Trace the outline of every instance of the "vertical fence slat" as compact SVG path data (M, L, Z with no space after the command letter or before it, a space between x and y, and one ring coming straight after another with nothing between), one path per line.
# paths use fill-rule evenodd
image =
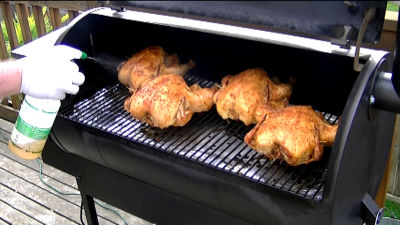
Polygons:
M78 11L74 11L73 14L74 14L74 18L78 16L79 16L80 13Z
M72 10L68 10L68 12L69 22L70 22L75 18L74 15L73 11Z
M8 56L6 44L3 31L2 30L0 26L0 59L3 60L10 58Z
M72 10L68 10L69 22L71 22L74 18L78 16L80 14L77 12Z
M28 18L31 14L30 9L29 10L28 4L29 3L25 4L25 10Z
M36 29L37 29L38 37L40 37L46 34L46 30L45 26L43 13L42 11L42 7L40 6L32 6L32 10L35 21Z
M60 12L58 8L55 8L49 7L49 13L51 22L53 26L53 30L55 30L61 27L61 19Z
M23 39L25 44L31 41L32 41L32 36L30 30L28 18L27 10L25 5L17 3L15 6L18 18L21 28Z
M0 6L2 10L3 19L4 19L7 31L10 44L12 50L18 47L19 45L15 29L14 22L10 5L8 2L0 2Z

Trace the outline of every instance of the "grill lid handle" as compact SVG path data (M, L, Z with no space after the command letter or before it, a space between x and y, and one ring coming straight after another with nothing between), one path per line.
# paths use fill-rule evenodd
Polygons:
M359 56L362 40L365 33L367 27L370 21L375 17L376 10L373 6L372 8L368 9L364 18L357 38L355 54L353 68L354 70L359 72L362 70L363 66L363 65L359 63Z

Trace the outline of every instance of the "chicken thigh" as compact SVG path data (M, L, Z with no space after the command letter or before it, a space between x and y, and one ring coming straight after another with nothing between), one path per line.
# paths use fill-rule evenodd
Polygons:
M228 119L241 120L247 125L256 123L263 118L265 109L261 106L266 105L275 108L281 108L287 106L292 92L292 88L293 78L288 84L281 84L278 82L273 82L269 77L266 71L260 68L255 68L251 69L248 69L234 76L229 75L224 77L222 80L222 88L213 96L213 100L216 105L217 110L220 116L224 119Z
M197 84L188 87L182 76L174 74L164 74L155 78L144 85L135 93L125 101L124 108L135 118L155 127L164 128L171 126L183 126L188 123L195 112L201 112L210 110L213 105L212 97L218 89L217 85L211 88L202 88Z
M322 114L313 110L311 106L290 106L285 108L267 112L263 120L254 127L245 137L245 143L255 150L268 156L271 160L282 159L286 161L289 165L296 166L302 164L306 164L313 161L317 161L322 157L324 146L332 146L338 129L338 124L332 125L325 120Z
M191 60L186 64L179 64L179 59L176 53L169 55L164 51L162 47L158 46L151 46L140 51L134 54L130 59L126 61L118 67L118 78L121 83L129 88L131 92L135 92L139 88L145 83L155 78L160 74L169 73L173 73L181 76L185 75L187 71L194 67L195 63Z

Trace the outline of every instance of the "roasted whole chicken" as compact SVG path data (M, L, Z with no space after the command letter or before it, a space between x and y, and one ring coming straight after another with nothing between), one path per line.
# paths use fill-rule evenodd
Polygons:
M161 46L152 46L144 49L139 52L135 53L130 59L122 63L118 68L118 78L121 83L129 88L131 92L135 92L139 88L145 83L153 79L161 74L171 73L183 76L187 73L187 71L194 67L195 63L191 60L186 64L179 64L179 59L176 53L169 55L165 52Z
M289 103L289 99L292 93L293 77L288 84L280 84L276 78L273 82L269 77L266 71L260 68L251 68L233 76L229 75L222 78L222 88L213 96L213 100L216 105L217 111L222 118L225 119L242 120L246 125L258 123L263 117L266 106L278 109L287 106Z
M215 86L208 88L202 88L197 84L188 87L183 77L175 74L164 74L155 78L144 85L134 93L124 102L124 108L135 118L155 127L164 128L171 126L183 126L188 123L195 112L201 112L210 110L213 105L212 97L219 87Z
M335 139L336 133L338 128L338 124L332 125L325 120L322 114L313 110L311 106L290 106L280 109L267 111L263 120L254 127L245 137L245 143L257 151L266 155L272 160L280 159L286 161L289 165L296 166L302 164L307 164L313 161L317 161L322 157L324 146L332 146Z

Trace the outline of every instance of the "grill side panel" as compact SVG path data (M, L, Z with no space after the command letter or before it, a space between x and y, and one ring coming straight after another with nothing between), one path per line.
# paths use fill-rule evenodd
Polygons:
M389 58L389 54L372 56L365 65L356 82L343 113L340 128L337 133L334 147L335 151L332 151L331 156L334 160L330 160L328 164L328 171L324 199L331 201L333 206L332 219L332 224L353 224L362 223L363 207L362 200L365 195L369 195L374 199L377 193L390 152L396 115L392 113L374 108L369 101L373 87L374 75L376 71L383 70L388 71L385 67L392 64ZM378 68L381 60L388 60L388 64L382 64L382 68ZM350 216L348 212L352 212Z

